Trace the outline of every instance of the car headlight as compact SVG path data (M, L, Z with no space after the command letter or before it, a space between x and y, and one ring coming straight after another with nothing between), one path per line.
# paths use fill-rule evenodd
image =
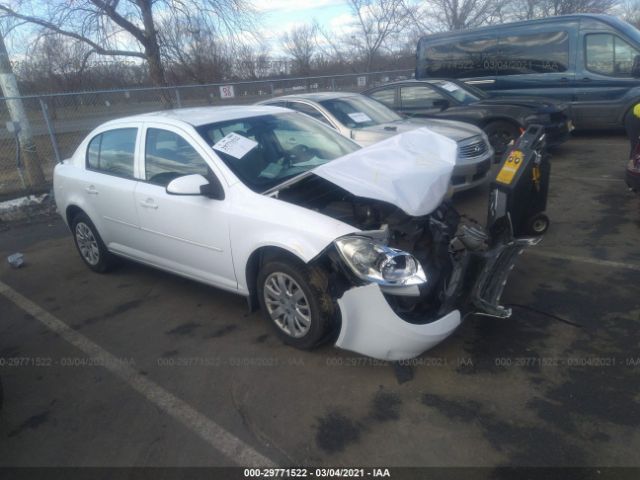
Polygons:
M417 259L409 253L377 243L366 237L351 236L338 239L334 242L342 258L358 278L386 286L395 286L418 285L426 283L426 275Z

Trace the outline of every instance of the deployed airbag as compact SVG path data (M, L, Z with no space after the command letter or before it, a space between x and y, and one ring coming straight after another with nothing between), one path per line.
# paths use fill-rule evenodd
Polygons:
M411 216L420 216L429 214L441 203L448 189L457 154L457 145L455 141L424 127L397 135L329 162L314 169L313 173L335 184L357 196L384 201L395 205Z

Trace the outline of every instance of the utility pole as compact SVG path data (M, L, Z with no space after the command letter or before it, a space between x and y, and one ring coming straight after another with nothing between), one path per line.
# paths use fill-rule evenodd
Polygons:
M41 188L45 185L45 181L40 158L37 153L30 124L21 98L14 98L5 100L12 121L18 123L20 127L17 138L19 139L19 146L28 182L31 189L37 189ZM0 86L5 97L20 97L20 93L5 44L3 36L0 33Z

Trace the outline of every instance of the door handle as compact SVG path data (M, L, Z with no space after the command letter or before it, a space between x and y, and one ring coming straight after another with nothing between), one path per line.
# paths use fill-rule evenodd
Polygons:
M86 189L85 189L88 194L94 195L98 195L99 192L97 190L94 185L87 186Z
M147 201L142 201L141 200L140 205L145 208L157 209L158 207L158 205L154 203L154 202L150 200L145 200Z
M588 77L585 77L581 79L583 80L581 81L586 82L591 82L592 79Z
M560 82L565 83L569 82L569 78L565 77L561 77L560 80Z

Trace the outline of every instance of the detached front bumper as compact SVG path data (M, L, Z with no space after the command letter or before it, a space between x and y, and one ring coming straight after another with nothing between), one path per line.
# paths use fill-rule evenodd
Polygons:
M389 305L378 285L370 284L369 285L348 289L338 301L342 318L342 324L339 336L336 342L337 347L356 352L376 359L392 361L411 359L436 345L451 335L461 322L460 312L455 310L432 322L420 325L409 323L398 316Z

